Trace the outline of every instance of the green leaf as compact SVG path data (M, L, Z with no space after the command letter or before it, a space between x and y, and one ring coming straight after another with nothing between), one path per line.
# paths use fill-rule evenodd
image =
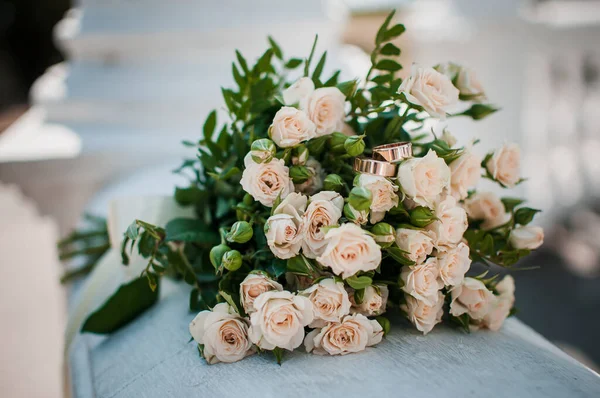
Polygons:
M402 265L406 265L410 266L415 264L414 261L413 261L409 259L405 256L405 252L400 249L400 248L393 246L391 247L385 249L385 250L394 260Z
M515 212L514 216L514 220L516 224L525 225L529 224L533 219L536 213L541 212L541 210L529 208L527 207L522 207L524 208L520 208Z
M268 36L268 40L273 51L273 53L277 58L282 60L283 59L283 55L281 49L271 36Z
M480 244L480 251L485 255L491 256L495 255L495 250L494 239L492 235L490 234L486 234Z
M391 82L392 78L393 80L393 75L391 74L385 74L383 75L378 75L371 78L371 81L379 85L382 85Z
M345 281L348 285L356 290L364 289L372 284L372 278L369 277L364 275L362 276L358 276L354 275L350 277L345 279Z
M284 349L277 347L275 347L272 351L276 359L278 364L281 365L283 359L284 353Z
M258 73L265 72L267 71L271 63L271 59L273 55L273 51L270 47L263 54L258 61L255 67L255 69Z
M304 76L307 77L309 76L309 70L310 64L314 55L314 53L318 39L318 35L315 35L315 37L311 50L309 57L306 59L305 63L304 72Z
M404 33L406 29L405 29L404 25L400 24L398 24L387 30L383 36L383 42L389 41L399 36L403 33Z
M178 218L168 222L165 228L166 234L165 241L196 242L210 244L215 244L219 242L219 237L218 233L214 231L212 227L208 226L201 221L196 219Z
M500 109L496 108L490 105L482 104L473 104L469 109L457 115L458 116L466 116L470 117L474 120L480 120L494 113Z
M117 291L97 310L87 318L82 327L81 332L87 332L101 334L107 334L119 329L127 324L154 304L158 298L158 288L153 292L147 281L146 277L140 277L126 284L121 285Z
M384 59L380 61L374 66L376 69L394 72L399 70L403 67L397 62L390 59Z
M386 43L380 51L381 54L384 55L392 56L396 56L400 55L401 51L398 47L391 43Z
M307 275L305 276L311 275L311 271L312 267L308 260L301 254L287 260L287 272L289 272L300 275Z
M349 98L353 97L355 92L358 85L358 81L356 80L349 80L351 81L347 81L337 84L337 88L347 97L345 98Z
M302 59L297 58L293 58L289 60L288 61L285 65L285 68L288 69L294 69L300 65L303 61Z
M184 206L193 204L201 202L207 197L207 193L201 190L195 186L191 186L187 188L182 188L176 187L174 197L179 204Z
M318 82L322 73L324 66L326 61L327 51L325 51L319 61L313 73L312 78L313 82Z
M524 201L524 200L519 198L515 198L505 197L506 198L501 198L502 203L504 204L505 210L505 211L509 213L513 211L516 207L525 202Z
M219 290L219 295L231 306L240 314L241 313L239 307L239 306L235 299L233 295L227 292Z
M341 72L340 70L336 70L333 75L324 83L323 84L324 87L329 87L336 86L337 84L338 79Z
M386 336L389 332L391 329L391 325L390 321L386 318L382 316L379 316L375 318L377 321L381 326L383 330L384 336Z
M137 221L133 221L128 227L125 233L125 235L128 239L132 240L136 240L137 239L139 235L139 231Z
M214 110L209 113L209 114L204 124L203 129L203 133L206 140L209 141L211 140L216 126L216 111Z
M388 28L389 24L395 13L394 9L386 18L381 26L378 31L375 38L375 44L377 45L381 44L384 40L385 35Z
M235 50L236 55L238 62L240 65L245 75L246 74L247 75L249 70L248 69L247 63L245 59L242 55L239 50Z

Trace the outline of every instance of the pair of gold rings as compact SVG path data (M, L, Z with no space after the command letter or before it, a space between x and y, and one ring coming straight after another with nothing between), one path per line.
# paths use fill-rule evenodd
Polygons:
M369 174L387 177L391 177L396 175L397 165L400 162L408 158L412 157L412 144L409 142L398 142L400 143L395 143L378 146L373 148L373 158L356 157L354 163L354 170L360 173L364 173Z

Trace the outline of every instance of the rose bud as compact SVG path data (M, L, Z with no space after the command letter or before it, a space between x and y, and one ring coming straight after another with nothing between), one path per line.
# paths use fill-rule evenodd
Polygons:
M219 269L222 263L222 259L225 253L231 250L227 245L221 244L216 246L215 246L211 249L209 257L210 259L211 264L216 268L214 269Z
M234 223L229 232L226 236L226 238L229 242L242 243L246 243L252 238L253 234L253 230L250 224L246 221L238 221Z
M369 209L372 201L372 194L370 190L366 188L362 187L354 187L351 191L349 197L349 204L355 209L361 211Z
M534 250L538 248L543 244L544 236L544 232L542 228L537 226L522 226L514 229L510 232L509 241L512 246L516 249L523 249Z
M344 143L344 147L348 155L353 156L358 156L363 153L365 148L365 144L363 140L363 136L351 136L346 139Z
M344 185L344 182L340 176L336 174L329 174L324 180L324 190L328 191L332 191L339 192L343 189Z
M412 225L419 227L424 227L432 223L436 218L432 210L423 206L419 206L410 211L410 220Z
M369 210L363 211L359 211L355 209L348 203L343 207L343 213L346 218L350 221L356 224L360 224L361 225L367 223L369 214Z
M337 153L339 154L346 153L346 150L344 146L345 142L348 137L342 133L336 132L334 132L334 133L330 135L329 144L330 148L333 153Z
M395 231L393 227L389 224L384 222L380 222L375 224L371 230L371 232L374 236L375 241L382 247L387 247L391 246L391 244L395 242Z
M268 163L272 159L276 152L276 147L272 140L266 139L260 139L253 142L251 146L251 156L254 162L259 163Z
M305 166L291 166L289 170L290 174L290 178L291 177L294 184L301 184L305 182L313 176L313 173Z
M222 258L222 264L224 268L230 271L236 271L241 267L242 263L242 257L240 252L236 250L230 250L225 253Z
M302 144L294 148L293 154L294 154L293 158L295 166L296 165L305 165L309 157L309 151L307 147Z

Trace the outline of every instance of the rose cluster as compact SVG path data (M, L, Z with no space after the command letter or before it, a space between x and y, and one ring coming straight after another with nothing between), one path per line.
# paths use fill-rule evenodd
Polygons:
M245 157L240 183L247 196L243 202L253 207L257 203L271 210L262 225L266 245L276 261L287 261L285 282L262 267L248 270L239 284L239 300L219 304L211 311L202 311L189 326L208 363L237 361L258 351L293 350L304 344L306 351L321 355L342 355L360 351L381 341L390 324L382 315L389 308L397 308L425 335L445 318L466 328L498 330L513 308L515 287L512 277L467 276L473 260L508 264L508 254L519 257L543 244L543 229L529 226L534 209L518 210L520 202L506 201L490 192L480 192L475 189L483 176L508 189L521 182L519 148L514 143L506 145L482 158L471 145L455 149L456 140L447 132L430 142L412 141L418 153L398 164L395 177L356 173L342 164L366 151L365 135L357 135L351 126L346 96L336 87L315 88L312 78L302 77L282 92L282 106L277 110L268 129L269 138L256 139ZM432 68L413 67L412 73L398 88L400 114L443 119L458 100L479 102L487 97L472 72L453 63ZM243 272L241 259L233 267L229 259L234 251L223 242L211 251L211 260L217 271ZM227 241L244 244L256 234L246 214L227 233Z

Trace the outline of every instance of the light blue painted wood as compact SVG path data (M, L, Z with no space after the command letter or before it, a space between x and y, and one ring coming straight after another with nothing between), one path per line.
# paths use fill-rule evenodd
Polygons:
M110 336L79 335L69 355L73 396L110 398L125 397L309 397L343 396L358 397L408 396L412 398L429 397L600 397L600 376L573 359L516 319L509 319L499 332L480 331L469 335L441 325L425 337L401 320L394 322L392 332L381 344L362 353L338 357L319 357L299 351L286 355L283 365L278 367L271 355L253 356L234 364L207 365L199 356L194 342L189 343L188 323L195 316L187 311L188 286L168 283L163 291L161 302L128 326Z

